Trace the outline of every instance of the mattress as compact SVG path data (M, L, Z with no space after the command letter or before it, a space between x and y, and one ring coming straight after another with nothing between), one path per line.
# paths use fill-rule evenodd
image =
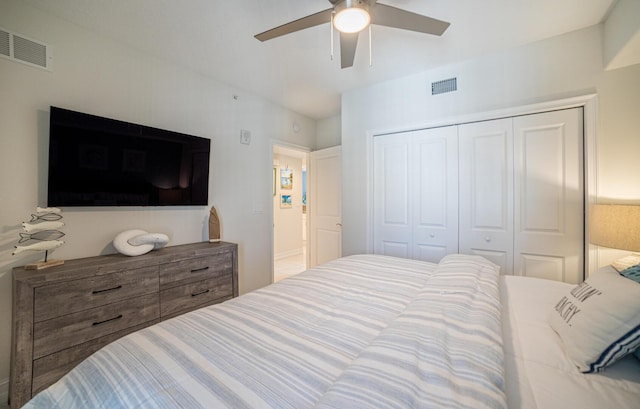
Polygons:
M585 409L636 409L640 408L640 361L630 354L601 373L585 374L581 373L566 355L561 340L548 323L548 317L557 302L572 285L549 280L510 276L503 276L501 280L501 297L503 309L503 336L505 355L505 375L508 408L534 409L576 408Z
M88 358L60 380L36 396L27 404L27 408L67 409L76 408L296 408L405 408L410 407L505 408L502 340L500 321L500 303L497 266L479 257L451 255L436 264L374 255L358 255L333 261L272 285L221 304L204 308L144 329L117 340Z

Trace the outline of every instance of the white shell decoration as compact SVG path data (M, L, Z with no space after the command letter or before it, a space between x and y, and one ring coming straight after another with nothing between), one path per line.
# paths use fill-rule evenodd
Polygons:
M160 233L149 233L143 230L135 229L125 231L119 234L114 238L113 243L116 250L120 253L129 256L137 256L145 254L154 249L158 249L164 246L168 243L169 239L167 235Z

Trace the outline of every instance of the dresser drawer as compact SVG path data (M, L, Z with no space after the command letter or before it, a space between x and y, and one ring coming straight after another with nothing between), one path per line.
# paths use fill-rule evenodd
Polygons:
M217 255L188 259L160 266L160 289L164 288L224 275L233 274L233 256L231 252L226 252Z
M81 362L87 357L108 344L128 334L158 322L158 319L119 331L110 334L90 341L43 357L38 359L33 362L33 375L32 394L34 395L55 382Z
M204 280L199 282L182 285L160 291L161 307L161 317L164 318L180 313L225 300L232 297L233 292L232 275L225 275L225 276Z
M133 297L155 292L159 290L158 267L154 266L121 272L112 273L88 278L58 283L36 288L34 295L34 321L37 322L89 309Z
M34 334L33 359L37 359L47 355L133 326L159 318L158 292L79 312L40 322L34 324Z

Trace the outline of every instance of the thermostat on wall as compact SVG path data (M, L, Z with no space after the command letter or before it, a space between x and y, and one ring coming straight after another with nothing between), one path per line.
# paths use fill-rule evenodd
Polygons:
M241 130L240 139L240 143L243 144L249 145L251 141L251 132L247 130Z

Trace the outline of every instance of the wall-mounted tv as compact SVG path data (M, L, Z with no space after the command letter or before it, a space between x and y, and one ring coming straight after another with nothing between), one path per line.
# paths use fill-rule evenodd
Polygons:
M48 189L48 205L60 207L69 206L175 206L208 205L210 139L175 132L82 113L51 106L50 123Z

